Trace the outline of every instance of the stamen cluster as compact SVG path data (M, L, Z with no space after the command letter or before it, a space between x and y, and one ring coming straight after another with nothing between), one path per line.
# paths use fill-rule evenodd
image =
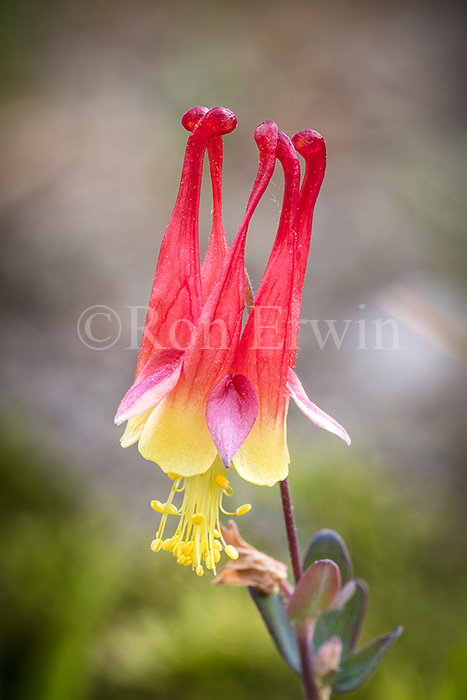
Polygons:
M223 536L219 519L219 510L227 515L243 515L251 509L251 504L245 504L237 508L233 514L224 510L222 502L224 496L230 497L234 493L229 481L225 476L225 469L219 459L215 464L205 473L191 477L185 478L173 473L168 474L174 481L168 500L164 504L157 500L151 502L152 508L162 516L156 537L151 544L151 549L155 552L162 550L172 552L178 563L192 568L201 577L204 572L204 567L216 573L216 564L220 561L222 549L232 559L237 559L238 553L234 546L226 543ZM179 522L175 534L171 537L164 539L164 534L167 521L169 515L179 515ZM184 495L179 509L173 502L178 492Z

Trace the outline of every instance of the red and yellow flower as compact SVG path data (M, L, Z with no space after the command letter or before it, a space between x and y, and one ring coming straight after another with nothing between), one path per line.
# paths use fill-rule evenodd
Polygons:
M236 127L235 115L223 108L208 110L198 107L186 113L182 122L190 132L177 202L161 246L134 382L120 404L115 421L128 424L121 441L124 448L138 441L142 456L157 463L174 481L168 502L153 501L152 506L163 515L152 548L172 551L180 563L192 566L200 576L205 567L214 570L222 549L235 559L235 549L223 541L219 519L223 496L232 493L225 469L234 466L242 478L257 484L273 485L287 476L289 459L286 442L286 415L290 396L313 422L350 442L346 430L309 400L293 369L297 347L301 294L308 255L314 204L324 175L326 156L323 138L311 130L298 133L292 141L271 122L263 122L254 133L260 156L258 172L241 226L229 251L222 223L221 207L222 137ZM245 303L245 242L250 220L271 179L277 159L285 173L284 202L278 230L267 266L245 325L242 329ZM209 245L202 267L199 262L198 215L204 151L209 150L213 196L213 219ZM175 535L164 539L167 516L177 514L180 519ZM297 151L305 158L306 170L301 187ZM177 492L183 492L183 502L179 508L173 502ZM238 516L251 509L248 503L236 509Z

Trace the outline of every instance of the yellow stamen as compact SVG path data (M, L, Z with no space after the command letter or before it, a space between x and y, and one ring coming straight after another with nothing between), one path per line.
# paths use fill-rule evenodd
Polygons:
M151 506L156 512L163 513L165 512L165 504L162 504L160 501L154 500L152 501L151 502Z
M217 485L221 488L225 490L229 488L230 487L230 483L226 477L222 475L216 475L215 477L215 481Z
M181 478L180 475L177 474L173 472L168 472L168 474L167 474L169 478L175 481Z
M153 540L151 544L151 549L153 552L157 552L161 549L162 545L162 540L159 538L157 538Z
M238 553L236 549L233 545L227 545L224 550L227 555L230 558L234 560L238 559L239 554Z
M197 513L192 516L191 515L190 521L192 525L198 526L204 523L205 519L204 515L201 513Z
M251 504L244 504L236 509L236 511L235 511L237 516L241 516L247 513L251 510L252 507Z
M216 573L216 564L220 561L222 548L231 559L238 559L238 551L231 545L227 545L222 536L219 518L219 512L226 512L222 506L222 498L234 494L229 481L225 476L225 468L218 456L211 467L205 473L189 477L182 477L175 473L169 473L174 483L166 503L155 500L151 502L152 508L162 516L156 536L151 545L153 551L161 550L172 552L178 563L190 567L201 577L205 568ZM169 515L179 515L178 526L173 536L165 539L164 534ZM232 515L242 515L250 510L250 504L243 504ZM178 509L173 502L178 493L182 493L182 503Z
M172 504L166 503L162 503L156 499L151 502L151 507L157 512L162 514L167 513L173 515L178 513L177 508Z

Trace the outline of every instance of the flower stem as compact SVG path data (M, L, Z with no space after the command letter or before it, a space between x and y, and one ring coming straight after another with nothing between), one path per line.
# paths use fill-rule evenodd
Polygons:
M313 665L310 646L310 636L307 629L302 632L298 632L297 637L299 646L302 669L302 681L305 699L308 700L319 700L319 695L314 680L314 676Z
M287 477L285 480L279 482L281 495L282 505L289 549L295 582L297 584L302 574L302 568L298 541L292 506L290 496L290 494Z
M280 482L280 488L283 512L290 556L295 582L297 584L302 574L302 568L298 540L287 478ZM301 674L305 700L319 700L319 695L314 680L313 663L311 654L309 633L306 629L297 631L297 639L299 647L302 669L302 676Z

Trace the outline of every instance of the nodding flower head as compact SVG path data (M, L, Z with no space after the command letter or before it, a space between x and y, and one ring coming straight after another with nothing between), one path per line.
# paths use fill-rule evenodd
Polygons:
M222 186L223 136L236 128L236 116L227 109L195 107L184 115L182 125L190 132L177 201L161 245L134 382L121 401L115 420L116 424L128 423L121 441L124 448L138 441L140 453L175 479L168 502L153 501L153 506L163 517L152 548L172 551L180 563L190 565L200 575L204 567L214 570L222 549L234 557L233 548L223 542L219 520L223 496L231 494L222 472L233 466L241 477L256 484L272 485L287 476L289 463L285 423L290 396L314 423L350 442L347 433L337 422L310 401L293 369L296 355L302 289L310 244L313 209L325 171L326 153L323 139L316 131L301 131L290 140L273 122L262 122L254 132L259 154L258 171L241 225L229 249L222 221ZM285 177L283 205L278 230L264 275L254 300L245 267L245 243L250 221L272 177L276 161L280 161ZM213 201L211 234L204 262L199 261L198 218L203 162L206 149L209 157ZM169 514L180 517L174 536L163 539ZM306 170L301 185L298 153L305 158ZM246 298L250 312L244 328L242 324ZM247 505L236 508L236 515L249 511ZM184 495L179 506L174 503L179 493Z

